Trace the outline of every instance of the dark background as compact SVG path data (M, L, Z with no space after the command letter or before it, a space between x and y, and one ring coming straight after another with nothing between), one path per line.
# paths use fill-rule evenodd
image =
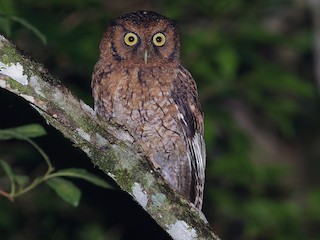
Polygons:
M203 211L217 234L223 239L263 240L304 239L320 239L320 191L319 187L320 153L320 106L319 101L320 79L315 70L319 56L316 51L319 15L310 1L298 0L266 0L254 1L242 0L153 1L135 0L131 1L73 0L0 0L0 31L30 56L43 64L78 96L92 106L92 101L90 85L92 69L98 57L98 46L105 28L112 18L137 10L153 10L177 20L181 35L181 59L196 80L205 116L205 136L207 151L206 187ZM133 200L115 186L115 190L106 190L80 180L73 182L82 189L82 197L79 207L75 208L62 201L51 189L43 185L11 202L0 196L0 240L66 239L71 240L170 239ZM105 178L103 174L91 164L90 160L44 121L33 108L13 94L0 89L0 128L14 127L30 123L39 123L45 127L49 134L35 140L48 155L56 168L82 167ZM0 158L8 162L15 171L34 177L41 172L43 160L31 146L22 141L0 141ZM43 44L36 33L15 20L12 16L25 20L47 37L47 45ZM7 189L4 173L0 169L0 189Z

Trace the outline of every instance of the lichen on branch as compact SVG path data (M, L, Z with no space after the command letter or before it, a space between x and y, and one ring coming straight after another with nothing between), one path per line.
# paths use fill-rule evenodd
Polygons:
M31 104L49 124L60 131L65 137L69 139L79 148L87 154L91 161L109 176L114 179L121 188L130 194L173 239L219 239L213 232L201 213L186 200L182 198L176 191L172 190L169 186L151 166L138 145L131 136L123 127L111 122L101 121L90 107L75 96L55 78L40 64L21 54L14 45L4 37L0 35L0 87L9 91L23 98Z

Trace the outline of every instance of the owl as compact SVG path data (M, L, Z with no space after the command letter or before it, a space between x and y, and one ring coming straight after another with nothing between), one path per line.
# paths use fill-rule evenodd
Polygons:
M100 45L100 56L94 68L92 79L92 87L95 111L99 117L105 120L112 120L124 126L141 146L143 150L155 168L167 182L185 198L192 202L201 211L205 176L205 165L204 122L198 96L196 84L190 73L181 65L179 53L180 44L179 35L175 22L155 12L149 11L138 11L121 16L114 20L106 30Z

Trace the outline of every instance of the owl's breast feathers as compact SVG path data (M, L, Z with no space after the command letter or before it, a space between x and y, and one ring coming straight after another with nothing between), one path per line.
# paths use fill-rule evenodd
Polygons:
M110 65L102 69L98 61L94 72L92 86L96 112L101 116L107 119L113 118L117 122L124 125L142 146L152 162L156 162L160 167L161 174L170 185L195 204L201 210L204 184L205 152L203 133L203 116L201 111L195 82L188 71L180 65L172 68L162 67L143 68L139 67L125 68L114 68Z

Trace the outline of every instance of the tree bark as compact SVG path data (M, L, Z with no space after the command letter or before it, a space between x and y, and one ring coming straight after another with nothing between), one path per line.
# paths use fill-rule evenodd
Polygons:
M23 98L33 106L47 122L57 129L67 138L88 155L94 165L98 166L104 173L114 179L121 188L132 196L142 207L172 238L177 240L198 239L218 239L205 219L204 215L191 204L170 187L152 167L148 160L144 155L140 147L123 127L111 122L101 121L95 114L92 108L76 97L40 64L21 54L12 43L0 34L0 87L5 89Z

